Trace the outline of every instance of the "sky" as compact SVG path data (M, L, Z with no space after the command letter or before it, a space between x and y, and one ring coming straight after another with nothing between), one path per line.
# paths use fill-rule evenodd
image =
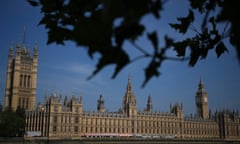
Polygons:
M95 56L93 60L88 57L86 49L77 46L72 42L67 42L64 46L53 44L47 45L47 30L42 26L37 26L42 16L39 8L32 7L24 0L3 0L0 6L1 11L0 14L0 82L0 103L3 105L5 90L8 49L12 44L15 48L18 41L22 42L24 38L24 26L25 28L25 44L32 51L35 44L37 44L39 49L39 58L37 88L37 102L43 102L45 96L53 92L57 94L83 96L83 109L89 111L97 111L97 100L102 93L105 102L105 108L109 111L116 111L122 107L122 102L126 89L128 77L130 75L134 93L137 100L137 108L142 111L146 106L148 96L151 95L153 100L153 107L154 111L169 112L169 104L182 103L186 115L192 114L196 114L195 97L199 82L201 76L209 97L209 108L213 111L225 108L240 110L240 65L237 59L235 49L230 46L228 47L229 53L225 53L218 59L215 53L211 52L206 59L200 61L193 67L189 67L187 62L165 61L160 69L161 74L159 77L151 79L143 89L141 85L144 80L144 69L149 60L143 59L129 65L122 70L115 79L110 79L114 71L114 66L109 66L105 68L98 74L90 80L85 80L93 72L99 56ZM166 3L165 8L167 10L162 12L160 21L154 20L152 16L147 16L141 21L148 24L147 28L148 32L158 28L158 33L171 35L176 37L176 39L181 39L182 35L176 33L168 24L175 22L176 15L186 16L188 10L186 1L171 0ZM131 52L131 59L140 53L127 42L123 45ZM142 38L138 38L137 43L143 48L152 46ZM176 54L171 50L168 54L173 55Z

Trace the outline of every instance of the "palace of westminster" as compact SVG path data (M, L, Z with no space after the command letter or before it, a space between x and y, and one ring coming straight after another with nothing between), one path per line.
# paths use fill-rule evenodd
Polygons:
M119 111L113 112L108 112L105 110L103 97L101 94L97 102L97 111L87 112L83 110L83 98L82 96L78 98L74 95L70 97L62 97L61 93L58 96L54 93L47 96L42 104L38 103L35 107L36 99L36 89L38 65L38 48L35 46L32 53L22 45L19 42L14 50L13 46L9 48L6 85L4 101L4 107L10 107L15 110L19 107L25 109L25 127L26 137L33 136L47 137L51 139L59 139L63 138L78 139L85 137L154 137L165 138L188 139L219 139L240 140L240 117L238 111L228 110L217 111L213 113L208 109L208 95L204 88L204 85L201 79L199 83L195 98L196 108L196 116L192 116L188 117L184 115L183 105L179 104L170 105L170 109L169 112L157 112L153 111L152 99L150 95L146 103L146 107L144 111L138 111L137 108L136 98L133 91L130 76L128 79L124 97L123 95L122 107Z

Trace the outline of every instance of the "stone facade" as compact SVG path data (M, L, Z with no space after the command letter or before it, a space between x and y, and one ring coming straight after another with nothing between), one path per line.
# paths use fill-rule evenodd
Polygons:
M7 77L6 85L4 107L10 107L15 110L19 107L25 109L26 113L25 118L26 124L25 129L26 133L26 137L38 136L47 137L50 139L56 139L75 138L79 139L83 137L128 137L151 138L162 138L195 139L223 139L240 140L240 119L238 111L223 110L212 113L209 111L208 104L208 95L204 88L205 87L201 79L195 96L196 110L196 116L192 116L188 117L184 115L183 105L179 104L170 105L170 109L169 112L159 112L153 111L153 105L151 96L148 97L146 108L142 111L137 110L136 98L133 91L130 76L128 79L125 95L123 97L122 108L116 112L111 112L105 111L104 100L102 94L97 101L97 112L88 112L83 110L82 96L78 98L75 96L63 98L61 94L58 96L54 93L46 97L43 104L39 103L35 109L38 59L38 48L34 47L33 55L30 54L30 50L26 49L25 46L18 43L14 55L14 49L10 46L8 58Z
M195 139L225 139L240 140L240 118L237 111L228 111L230 110L217 111L213 114L208 111L208 101L204 99L208 97L201 79L199 85L196 95L196 106L197 112L196 116L189 116L191 117L184 116L183 105L179 104L170 105L170 111L166 113L158 112L154 112L152 109L152 100L151 96L148 97L146 109L143 111L138 111L137 108L136 98L133 92L130 78L129 77L127 84L126 92L123 98L123 102L121 110L114 112L106 112L104 109L104 100L102 94L98 100L98 112L89 112L83 111L82 97L78 98L75 96L70 97L72 98L65 97L63 102L62 95L58 96L54 93L46 98L44 104L39 103L35 111L26 111L26 131L31 134L31 132L39 132L41 135L50 139L77 138L79 139L83 137L131 137L166 138Z
M18 43L16 47L16 51L14 55L14 51L13 47L10 47L9 52L8 58L7 73L6 86L5 91L4 106L7 107L11 107L14 111L18 107L22 108L26 110L34 110L35 108L36 95L37 81L38 53L38 49L35 45L33 54L31 57L30 50L25 48L25 46Z

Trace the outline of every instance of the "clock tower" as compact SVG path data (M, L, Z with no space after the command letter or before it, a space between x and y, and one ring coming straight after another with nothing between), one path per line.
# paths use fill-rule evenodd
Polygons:
M204 84L203 83L201 78L198 86L198 92L197 90L195 100L196 102L197 116L201 118L205 119L209 118L208 100L208 95L204 88Z

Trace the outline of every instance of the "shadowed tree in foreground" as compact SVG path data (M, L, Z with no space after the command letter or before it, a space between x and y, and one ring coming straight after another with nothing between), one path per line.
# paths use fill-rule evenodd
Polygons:
M5 108L4 111L0 111L0 137L9 137L22 136L24 135L25 121L24 117L25 113L24 110L18 107L18 108L15 113L11 108Z
M48 31L48 44L54 43L63 44L67 41L74 41L78 46L82 46L87 49L89 57L93 58L94 54L98 53L100 56L95 70L89 78L90 79L106 66L114 64L116 68L111 78L115 78L120 71L127 65L137 60L144 58L150 59L144 70L145 72L145 79L142 86L144 87L147 82L154 76L158 77L160 73L159 71L162 63L166 60L170 60L183 61L188 60L190 66L194 66L199 60L206 58L210 50L216 53L219 58L224 52L228 52L225 42L227 41L236 49L239 61L240 59L240 8L236 0L189 0L189 13L185 16L180 16L176 17L177 23L168 22L171 28L177 30L176 33L183 33L183 39L178 41L173 37L166 35L162 36L155 30L148 32L146 29L146 24L141 23L141 19L147 15L153 15L155 19L161 20L161 13L167 1L157 0L66 0L56 0L52 1L46 0L27 0L33 6L40 7L44 17L40 20L39 25L44 25ZM132 43L133 47L140 51L142 54L134 58L130 59L129 53L124 46L125 41ZM139 47L135 41L141 36L152 43L152 47L146 48ZM176 57L169 57L166 52L170 50L176 51ZM201 15L201 22L195 27L196 15ZM159 37L163 37L165 45L160 47L159 44ZM190 36L185 35L188 31L192 31L196 34ZM117 25L116 21L121 21ZM189 50L189 55L185 52ZM164 11L168 11L167 7Z

